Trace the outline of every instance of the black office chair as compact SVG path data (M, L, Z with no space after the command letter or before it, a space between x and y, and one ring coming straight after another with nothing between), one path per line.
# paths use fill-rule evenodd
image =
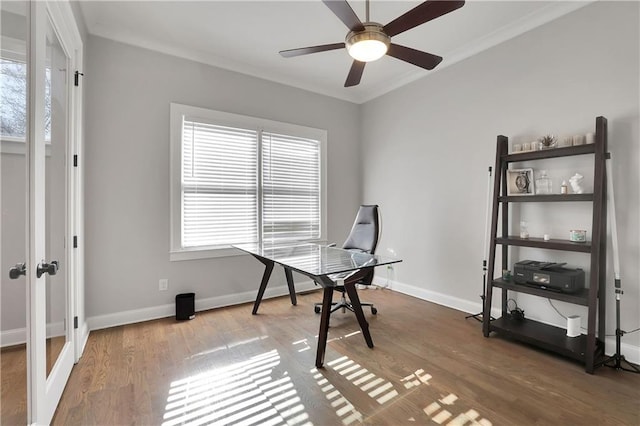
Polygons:
M342 246L343 249L374 254L377 244L379 236L379 218L377 205L362 205L359 209L354 224L348 237ZM343 285L339 285L333 288L341 293L341 300L337 302L332 302L331 314L339 309L354 311L351 303L346 298L346 290ZM364 275L356 273L352 273L346 276L345 281L350 283L349 279L356 279L356 284L367 285L372 285L374 273L373 268L369 272ZM377 308L371 303L361 303L361 306L370 306L373 315L377 315ZM322 303L316 303L314 307L315 314L321 312Z

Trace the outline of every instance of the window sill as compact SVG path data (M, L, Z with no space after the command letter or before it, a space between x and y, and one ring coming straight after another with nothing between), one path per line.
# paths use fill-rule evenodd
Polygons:
M225 247L227 248L209 249L178 250L170 251L170 261L180 261L204 259L227 257L237 256L245 253L232 247Z
M227 247L204 249L191 249L173 250L169 252L170 261L183 261L215 258L230 257L244 255L247 253L229 246ZM328 245L326 239L320 240L305 240L290 242L292 244L299 244L312 243L324 245Z
M26 151L26 145L25 141L17 138L4 138L0 140L0 153L5 154L25 155ZM50 141L45 141L45 155L49 158L51 155L51 145Z

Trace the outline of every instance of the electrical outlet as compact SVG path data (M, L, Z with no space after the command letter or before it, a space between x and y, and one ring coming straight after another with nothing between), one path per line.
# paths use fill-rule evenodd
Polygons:
M168 289L168 279L160 279L159 282L159 291L167 291Z

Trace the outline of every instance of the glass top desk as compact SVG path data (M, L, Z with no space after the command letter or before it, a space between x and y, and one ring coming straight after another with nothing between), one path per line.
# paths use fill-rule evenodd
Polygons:
M374 267L400 262L400 259L396 259L312 243L296 244L236 244L232 246L251 255L266 266L253 309L252 314L256 315L275 263L284 266L291 301L294 306L297 302L292 275L292 270L304 275L310 278L323 287L323 300L316 358L316 367L320 368L323 364L328 332L330 311L333 293L333 289L338 283L343 284L351 302L357 319L368 347L372 348L373 344L355 286L357 280L367 274Z

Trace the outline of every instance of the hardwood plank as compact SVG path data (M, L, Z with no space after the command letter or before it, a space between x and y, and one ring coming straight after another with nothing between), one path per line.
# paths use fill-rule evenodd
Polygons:
M26 385L27 381L26 370L26 346L23 344L0 349L0 424L5 425L13 425L26 424L27 420L27 404L26 395L27 389Z

